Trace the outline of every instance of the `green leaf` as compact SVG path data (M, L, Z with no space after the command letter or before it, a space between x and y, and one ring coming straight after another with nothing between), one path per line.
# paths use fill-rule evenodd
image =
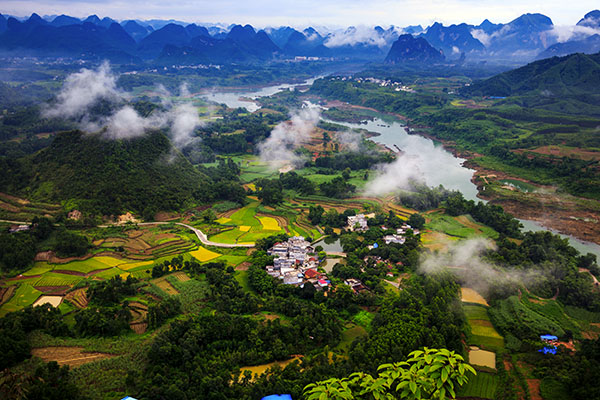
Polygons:
M441 378L443 382L446 382L448 378L448 371L445 367L443 370L442 368L441 374Z

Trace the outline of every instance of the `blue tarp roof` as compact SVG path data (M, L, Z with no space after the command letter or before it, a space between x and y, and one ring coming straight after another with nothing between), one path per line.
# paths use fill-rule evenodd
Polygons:
M127 396L121 399L122 400L138 400L134 398L129 396Z
M539 337L543 340L558 340L558 337L553 335L542 335Z
M274 395L270 395L262 398L261 400L292 400L292 399L291 395L287 394L283 394L281 395L276 394Z
M557 352L557 351L556 347L552 346L554 347L545 347L537 351L544 353L542 354L551 354L555 355Z

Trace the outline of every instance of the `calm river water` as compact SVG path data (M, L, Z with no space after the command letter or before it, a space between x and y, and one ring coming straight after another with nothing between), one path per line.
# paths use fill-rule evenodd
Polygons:
M411 165L416 165L417 172L429 186L437 186L441 184L446 188L461 191L466 199L477 200L477 188L471 181L474 171L461 165L466 160L456 157L433 140L417 135L409 135L402 124L398 122L388 122L376 117L373 121L360 124L340 122L334 123L346 126L350 129L365 129L372 132L377 132L379 136L371 137L373 141L384 145L395 151L399 148L414 161ZM260 108L257 104L251 101L240 100L240 98L254 99L272 95L283 90L289 90L301 85L310 85L316 78L312 78L303 83L293 84L282 84L249 91L223 92L216 92L202 96L203 99L225 104L230 108L243 107L252 112ZM581 241L571 236L560 234L562 238L567 238L572 246L584 254L588 252L595 253L600 260L600 245L593 243ZM525 230L537 231L549 229L534 221L526 220L521 220Z

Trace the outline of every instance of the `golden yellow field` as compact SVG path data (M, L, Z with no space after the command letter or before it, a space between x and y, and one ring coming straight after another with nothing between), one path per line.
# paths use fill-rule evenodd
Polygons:
M199 247L199 249L195 251L190 252L191 255L197 259L202 262L208 261L219 257L221 256L221 254L213 252L203 247Z
M127 271L140 267L149 265L153 265L153 261L140 261L142 262L137 262L127 263L119 265L119 269L121 269Z
M462 301L465 302L480 304L487 306L489 306L487 302L478 292L473 289L469 288L463 288L465 287L461 288L462 297Z
M223 217L218 219L217 219L214 221L220 224L225 224L231 221L231 218Z
M96 260L106 265L113 267L123 263L123 260L117 259L112 257L102 256L97 256L99 257L94 257L95 259Z
M280 227L276 219L271 217L259 217L259 219L262 225L264 230L270 230L279 231Z
M243 232L247 232L252 228L249 226L241 225L243 226L238 226L238 229Z

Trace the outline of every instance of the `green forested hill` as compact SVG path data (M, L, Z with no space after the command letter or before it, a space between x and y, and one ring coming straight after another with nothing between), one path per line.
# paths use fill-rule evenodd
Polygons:
M577 53L562 57L554 57L534 62L517 69L502 73L486 80L475 83L471 86L464 89L464 94L491 96L514 96L536 94L546 97L564 95L581 95L600 94L600 53L589 55Z
M146 214L152 211L178 209L186 203L208 201L213 197L212 180L195 169L182 155L174 151L168 138L160 132L155 132L139 138L126 140L108 140L97 134L84 134L78 131L59 133L49 147L32 156L17 160L0 159L0 167L6 172L0 180L0 191L24 194L29 198L52 201L75 200L78 207L95 213L114 214L129 210Z

